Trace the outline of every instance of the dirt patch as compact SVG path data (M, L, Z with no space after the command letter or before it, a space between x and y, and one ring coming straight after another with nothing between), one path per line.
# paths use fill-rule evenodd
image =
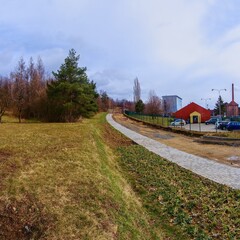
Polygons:
M9 177L16 173L19 169L21 167L19 164L19 163L12 159L10 158L14 155L12 152L5 150L0 150L0 191L4 185L4 180Z
M204 145L201 143L195 141L200 139L199 138L187 136L171 132L171 134L167 131L150 127L139 122L130 119L126 119L125 115L119 114L115 114L114 117L115 120L122 125L130 129L135 129L136 132L160 142L164 144L186 152L192 154L205 158L207 158L219 162L237 167L240 167L240 162L230 159L234 152L234 155L240 157L240 148L231 146L223 145L210 144Z
M227 159L231 164L232 165L240 166L240 156L236 156L234 155L227 158Z
M113 148L116 148L122 146L128 146L135 143L133 141L127 138L122 134L120 132L114 131L114 130L109 124L105 124L104 129L104 140L107 144Z
M6 161L7 161L7 160L12 154L9 152L5 150L0 150L0 163L2 163Z
M19 240L38 239L43 238L47 230L53 227L51 223L54 218L44 212L44 208L42 204L32 197L27 194L23 199L19 200L14 199L8 200L0 200L0 239L7 240Z

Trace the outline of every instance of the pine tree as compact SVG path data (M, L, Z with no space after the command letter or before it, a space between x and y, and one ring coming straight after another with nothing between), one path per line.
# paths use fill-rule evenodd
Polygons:
M86 67L78 67L79 55L76 55L76 51L73 49L71 49L68 56L65 61L57 72L52 72L55 78L52 82L48 84L47 91L48 100L49 104L49 121L57 121L70 122L77 121L81 117L89 117L96 113L97 109L97 104L96 102L98 95L96 91L96 85L93 81L89 81L86 72Z
M221 96L220 95L216 104L215 103L214 114L217 115L222 115L225 111L226 113L226 102L225 104ZM219 106L220 103L220 108Z
M135 111L138 113L143 113L145 106L142 100L140 99L135 105Z

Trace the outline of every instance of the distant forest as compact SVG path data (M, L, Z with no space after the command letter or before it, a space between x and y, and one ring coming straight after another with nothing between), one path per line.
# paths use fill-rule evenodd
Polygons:
M92 81L90 81L86 73L87 68L78 66L79 57L74 49L71 49L68 56L67 56L57 72L52 72L51 76L47 75L45 69L42 59L39 57L35 63L32 57L31 57L27 66L24 59L20 58L14 71L10 73L9 77L0 76L0 123L2 120L2 116L7 112L9 112L18 118L19 122L22 122L22 119L34 119L49 122L73 122L77 121L83 117L91 117L98 111L106 111L109 107L110 103L110 99L105 91L97 92L96 89L96 84Z

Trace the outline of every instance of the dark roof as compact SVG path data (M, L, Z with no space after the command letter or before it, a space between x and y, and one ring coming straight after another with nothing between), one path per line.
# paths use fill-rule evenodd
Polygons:
M235 101L231 101L228 105L229 106L238 106L238 105Z

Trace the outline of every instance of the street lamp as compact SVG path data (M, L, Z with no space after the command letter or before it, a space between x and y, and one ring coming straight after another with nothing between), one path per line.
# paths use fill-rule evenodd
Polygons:
M206 110L207 108L208 110L208 106L207 101L212 99L210 98L202 98L200 99L205 101Z
M218 91L219 95L219 114L221 118L221 109L220 96L220 92L222 91L226 91L226 89L212 89L212 91Z

